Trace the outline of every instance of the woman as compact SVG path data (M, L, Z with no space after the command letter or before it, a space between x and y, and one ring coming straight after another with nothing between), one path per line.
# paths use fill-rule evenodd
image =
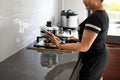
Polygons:
M61 49L76 51L79 51L81 56L82 56L82 61L83 65L80 71L80 80L100 80L101 76L102 77L108 62L108 53L105 44L105 39L108 31L109 21L108 16L104 9L102 5L103 0L83 0L83 4L84 3L87 10L91 10L92 12L92 14L87 17L79 26L79 30L78 31L79 35L79 39L74 38L76 37L71 37L67 39L70 40L74 40L79 42L75 43L70 43L60 44L58 40L57 40L53 34L49 33L49 35L47 32L47 34L53 41L58 48Z

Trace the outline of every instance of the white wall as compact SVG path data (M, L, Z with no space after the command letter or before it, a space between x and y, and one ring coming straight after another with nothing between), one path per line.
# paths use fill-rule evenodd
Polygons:
M7 58L21 49L36 39L36 35L37 37L39 34L39 27L46 24L46 21L51 20L53 20L54 24L56 24L58 23L59 13L59 5L61 1L59 0L0 0L0 62Z
M72 0L61 0L63 1L62 4L63 2L62 9L62 10L66 10L71 9L71 10L76 12L78 15L78 19L80 24L87 16L87 12L83 3L83 0L74 0L76 1Z

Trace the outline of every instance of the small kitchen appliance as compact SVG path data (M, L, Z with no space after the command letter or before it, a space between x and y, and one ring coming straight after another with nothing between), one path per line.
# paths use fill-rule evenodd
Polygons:
M78 14L77 14L71 10L70 9L66 11L64 10L62 10L61 15L61 25L64 27L77 27L78 25Z

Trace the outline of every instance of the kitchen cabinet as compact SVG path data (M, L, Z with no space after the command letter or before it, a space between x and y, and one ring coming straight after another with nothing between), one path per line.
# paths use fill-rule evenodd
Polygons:
M109 62L106 70L103 77L103 80L120 80L120 44L107 44L107 46L109 53Z

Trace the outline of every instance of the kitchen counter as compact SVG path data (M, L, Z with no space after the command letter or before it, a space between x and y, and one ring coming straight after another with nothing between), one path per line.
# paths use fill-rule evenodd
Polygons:
M52 68L50 67L54 66L54 68L47 73L47 76L45 76L45 80L75 80L76 77L77 79L77 75L75 75L79 73L80 66L82 65L78 64L77 65L78 67L76 68L76 64L78 60L79 52L75 52L67 50L61 50L57 48L52 48L48 47L46 48L41 41L37 41L39 40L36 41L29 45L27 47L28 50L36 51L42 53L41 56L41 61L42 59L41 63L42 67ZM62 77L55 79L53 79L57 76L59 77L59 74L64 76L62 76ZM61 62L59 63L59 60L63 62L61 64ZM64 73L65 70L65 75ZM59 64L57 64L58 62ZM66 62L67 61L69 62ZM80 64L80 61L79 62Z
M75 80L76 77L79 70L76 68L76 64L78 60L78 58L79 52L75 52L66 50L60 50L57 48L53 48L39 47L35 47L35 44L38 42L36 41L32 43L25 48L21 50L4 61L0 63L0 80ZM79 64L78 67L80 66Z
M23 49L17 53L13 55L4 61L0 63L0 80L69 80L70 77L76 64L76 62L78 58L78 54L77 52L71 53L65 53L65 52L61 54L56 52L48 51L39 51L29 50L25 48L26 49Z
M21 50L0 63L0 80L69 80L71 76L75 66L78 59L78 52L75 52L71 53L71 51L62 50L56 49L49 49L41 48L40 50L34 50L38 48L33 46L34 43L30 44L32 45L28 45L28 47ZM33 49L35 49L33 50L30 50L30 48Z
M49 47L44 45L44 38L49 39L44 36L39 36L35 39L37 40L32 43L33 44L28 45L26 49L30 50L28 51L33 51L40 54L41 57L40 58L41 69L44 74L44 75L41 76L40 74L41 78L43 78L38 80L76 80L77 76L77 75L79 72L80 67L81 65L76 63L78 63L77 61L78 61L79 52L75 52L67 50L61 50L56 47ZM69 30L65 30L65 31L63 35L64 36L56 36L59 38L65 42L66 42L66 39L70 36L75 35L77 37L78 34L77 34L76 30L71 30L70 29L71 33L70 35ZM79 63L80 63L81 62L79 58ZM37 79L32 79L35 80ZM77 64L77 68L76 66Z
M120 44L120 36L109 36L109 34L106 38L106 42L107 44L111 43L112 44Z

